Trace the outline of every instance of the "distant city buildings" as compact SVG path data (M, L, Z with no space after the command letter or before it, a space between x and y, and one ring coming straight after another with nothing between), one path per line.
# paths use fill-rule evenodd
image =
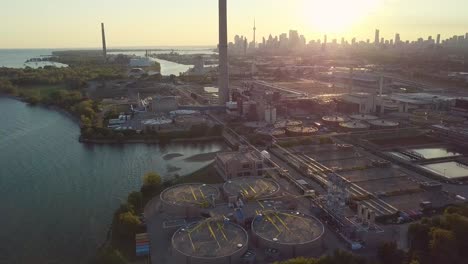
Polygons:
M287 33L283 33L277 36L269 35L268 38L263 37L261 42L257 45L255 40L256 28L254 23L254 40L250 42L245 36L235 35L233 42L229 42L229 53L237 55L247 55L259 51L263 52L281 54L296 53L304 51L309 51L315 49L325 51L328 47L330 51L341 48L373 48L400 49L403 51L420 51L421 49L436 48L447 48L456 51L464 51L468 50L468 32L464 35L456 35L450 38L443 40L440 33L434 39L431 35L426 38L420 37L416 41L402 40L400 33L395 33L393 40L382 37L379 29L375 29L374 41L371 43L370 39L364 40L358 40L355 36L349 41L342 37L339 39L333 39L330 44L327 34L323 36L323 40L318 39L307 42L305 36L300 34L297 30L291 30Z

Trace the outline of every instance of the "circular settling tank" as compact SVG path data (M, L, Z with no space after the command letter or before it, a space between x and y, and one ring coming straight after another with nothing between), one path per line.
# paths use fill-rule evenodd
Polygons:
M181 184L169 188L163 191L160 195L162 209L168 213L174 216L192 217L199 216L204 209L209 208L213 201L219 198L219 192L217 188L213 186L205 184Z
M274 248L279 250L282 257L293 257L301 255L319 255L322 250L322 237L324 233L324 225L315 217L298 212L284 211L265 211L255 216L252 222L252 230L255 240L259 247L264 248Z
M372 120L367 122L373 127L371 128L380 129L386 129L395 128L399 126L399 122L395 121L387 120Z
M360 114L356 115L351 115L350 117L355 120L365 121L376 120L378 119L378 117L373 115L363 114Z
M223 186L224 191L227 196L236 196L241 194L245 197L254 199L268 197L273 195L277 193L280 188L278 184L274 180L266 178L258 177L240 177L226 182Z
M352 131L365 130L369 129L370 126L368 124L358 121L349 121L351 122L347 122L341 123L339 124L341 128L342 129L346 131Z
M347 122L349 119L347 117L338 115L331 115L327 116L323 116L322 119L323 122L328 125L337 126L340 124L338 123Z
M269 136L280 137L285 135L286 133L287 132L283 129L279 128L260 128L255 130L255 133L264 136Z
M199 222L193 223L176 231L172 238L173 255L175 263L206 264L211 264L238 263L243 254L247 251L248 245L248 234L243 228L222 218L218 219L210 218Z
M307 127L296 126L292 127L288 127L286 128L286 132L288 136L306 136L311 135L317 132L318 130L317 128L313 127Z
M303 124L302 121L296 120L283 120L276 122L274 125L275 128L285 128L293 126L301 126Z

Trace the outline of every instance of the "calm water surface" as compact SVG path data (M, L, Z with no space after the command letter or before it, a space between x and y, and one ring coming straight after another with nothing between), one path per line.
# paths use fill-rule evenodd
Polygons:
M192 172L210 163L212 161L190 162L184 159L196 154L217 151L223 148L222 143L184 144L169 145L164 147L140 144L136 145L114 146L83 145L78 142L79 128L71 119L63 114L40 107L31 107L21 102L6 98L0 98L0 168L0 235L0 263L85 263L94 253L96 248L105 238L113 211L130 191L138 189L141 184L141 176L148 171L156 171L168 178L174 173L182 175ZM171 153L180 153L184 156L166 160L162 156Z

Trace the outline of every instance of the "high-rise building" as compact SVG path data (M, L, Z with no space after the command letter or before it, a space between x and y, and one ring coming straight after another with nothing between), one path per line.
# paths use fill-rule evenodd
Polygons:
M437 34L436 43L438 45L442 44L441 43L440 40L441 42L441 35L439 34Z
M395 34L395 39L394 43L397 44L399 44L401 40L400 38L400 34L398 33Z
M377 44L375 45L379 44L380 36L380 31L377 29L376 28L375 35L375 39L374 44Z
M102 39L103 53L103 57L106 62L107 59L107 52L106 43L105 32L104 23L101 23Z
M229 100L229 83L228 60L228 54L227 31L227 0L219 0L219 42L218 46L219 50L219 103L224 106Z
M256 22L254 18L253 36L253 45L255 49L256 46Z

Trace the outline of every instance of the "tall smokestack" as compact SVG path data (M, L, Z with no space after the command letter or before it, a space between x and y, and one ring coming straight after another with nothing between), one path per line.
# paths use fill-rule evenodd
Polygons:
M384 81L384 77L382 76L380 76L379 85L379 95L382 96L383 92Z
M228 62L228 56L227 33L227 0L219 0L219 103L224 106L229 100L229 85Z
M106 43L105 32L104 23L101 23L102 37L103 52L103 56L105 61L107 60L107 54Z

